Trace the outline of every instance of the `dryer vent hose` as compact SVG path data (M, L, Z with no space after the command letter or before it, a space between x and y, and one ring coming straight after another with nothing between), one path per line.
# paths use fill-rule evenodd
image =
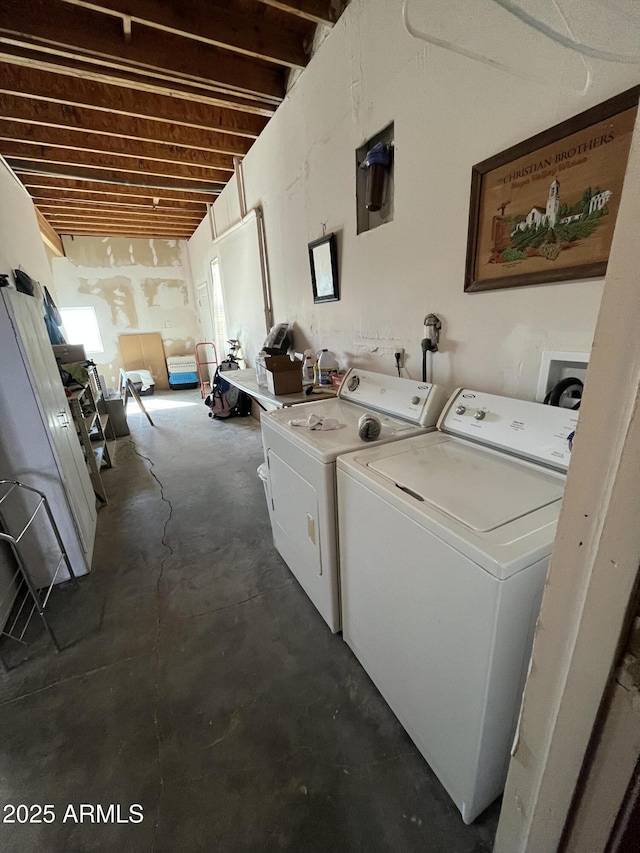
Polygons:
M544 404L560 407L561 406L575 410L580 408L583 386L583 381L576 377L568 377L563 379L550 389L544 400ZM571 405L565 405L564 400L568 398L576 401Z

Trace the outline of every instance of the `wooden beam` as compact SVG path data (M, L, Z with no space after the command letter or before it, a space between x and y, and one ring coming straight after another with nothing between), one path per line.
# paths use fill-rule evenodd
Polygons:
M178 229L166 226L162 223L131 227L127 222L115 227L108 223L65 223L56 223L56 229L62 234L69 234L82 232L95 232L118 233L122 235L134 236L139 234L172 235L178 239L185 239L192 235L196 227L189 227Z
M41 235L44 242L54 254L61 257L65 256L64 248L59 236L41 212L36 207L36 214Z
M132 154L124 156L83 151L80 155L77 150L65 148L11 141L0 142L0 153L9 161L19 160L42 164L54 164L75 166L79 161L86 167L157 177L172 176L190 182L225 184L232 175L226 171L184 163L161 162L156 160L149 160L135 156L135 146L132 144Z
M345 6L345 2L332 2L332 0L285 0L258 0L258 2L315 23L330 26L336 22Z
M275 26L254 11L231 1L224 5L200 0L165 0L161 4L155 0L64 0L70 4L121 17L128 17L134 23L139 23L171 33L291 68L304 68L309 58L305 53L301 38L291 31Z
M96 236L101 237L110 236L137 237L153 239L170 239L177 240L181 239L186 240L193 234L193 230L174 231L170 229L149 227L150 228L136 228L100 226L88 227L81 224L72 226L66 226L60 230L61 236L67 235L74 236Z
M59 56L46 46L36 45L22 46L0 39L0 60L19 66L111 85L115 85L141 92L158 94L220 108L234 110L268 118L274 114L277 105L256 99L250 100L239 96L212 92L206 84L195 81L186 81L164 71L154 70L153 74L109 67L102 60L93 57Z
M0 30L8 41L22 45L45 45L61 55L98 56L113 67L149 71L168 69L183 79L204 82L214 91L279 102L284 96L284 71L271 64L140 25L136 25L130 43L124 42L121 21L81 7L73 7L61 0L4 0L0 6Z
M81 197L85 193L91 193L109 200L115 196L123 196L134 199L152 199L158 197L160 201L169 200L185 202L211 203L217 195L216 189L212 193L193 190L185 190L173 188L147 188L119 182L111 183L105 180L97 181L91 178L67 178L61 175L47 175L22 173L21 180L31 194L42 189L53 189L62 190L68 194Z
M110 219L64 219L52 218L51 223L59 233L69 228L114 228L118 229L127 228L133 231L151 231L161 229L166 233L174 230L180 234L192 234L200 223L198 222L177 224L173 222L165 222L161 220L145 222L129 222L125 220L118 222L114 222Z
M62 207L44 208L37 206L43 215L52 221L64 219L73 221L77 221L81 219L119 222L123 221L138 222L150 222L157 221L174 224L180 226L193 224L197 225L202 220L202 216L177 216L161 211L116 211L92 210Z
M102 208L106 210L113 208L118 209L149 210L154 209L152 197L146 199L118 194L108 196L93 192L86 191L74 198L73 193L63 189L49 188L31 188L30 193L36 205L42 207L54 204ZM191 213L204 216L206 212L206 205L198 202L185 202L163 198L159 200L155 207L169 212Z
M78 107L85 107L138 118L145 118L242 136L255 139L264 128L268 119L264 117L183 100L169 96L137 91L130 88L95 81L63 76L36 68L21 67L10 62L0 62L0 92Z
M18 141L24 145L46 145L52 148L62 148L69 151L126 156L134 155L143 159L160 163L189 164L233 172L233 157L215 152L209 152L161 143L149 143L141 140L133 142L119 137L28 124L0 118L0 151L4 142Z
M117 185L121 182L124 186L132 186L145 191L145 195L159 195L152 191L167 189L174 190L193 191L214 196L220 192L222 185L218 183L204 183L190 182L182 178L166 176L150 176L144 181L144 174L139 172L128 172L73 165L74 164L43 163L35 161L6 158L15 172L21 175L62 177L74 180L84 180L95 183L104 182Z
M84 207L65 204L55 205L44 205L40 203L36 207L45 217L53 219L65 218L69 219L90 218L98 218L104 220L113 219L114 222L124 219L129 221L156 220L165 222L174 221L177 225L194 223L198 225L204 216L197 214L174 213L170 211L150 208L146 209L111 209Z
M140 139L144 141L177 145L228 154L234 156L243 156L250 148L252 140L228 134L166 122L148 119L142 119L100 111L52 103L41 100L34 101L17 96L0 93L0 115L4 118L40 126L54 127L62 129L70 128L109 136L113 135L127 139Z

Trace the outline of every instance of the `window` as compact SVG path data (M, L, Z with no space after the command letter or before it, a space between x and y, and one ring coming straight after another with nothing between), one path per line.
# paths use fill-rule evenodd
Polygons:
M211 263L213 304L212 307L214 330L214 337L220 360L222 360L227 350L228 336L223 297L222 284L219 265L219 261L216 257Z
M63 320L63 329L67 343L84 345L86 353L103 353L104 349L94 307L75 307L73 308L61 308L60 312Z

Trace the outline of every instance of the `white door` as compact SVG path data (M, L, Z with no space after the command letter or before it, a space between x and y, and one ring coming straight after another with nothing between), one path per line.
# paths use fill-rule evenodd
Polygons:
M11 299L15 322L20 332L24 359L40 401L42 418L46 420L56 454L61 478L69 503L82 548L90 563L96 524L96 501L81 446L77 437L55 359L47 335L39 302L33 298L21 298Z

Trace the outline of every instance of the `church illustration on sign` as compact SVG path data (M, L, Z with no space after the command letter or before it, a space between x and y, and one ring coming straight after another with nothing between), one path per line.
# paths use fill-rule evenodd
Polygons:
M511 233L514 235L532 227L536 229L542 227L553 228L557 223L566 224L580 220L604 208L608 203L612 195L610 190L600 191L591 197L586 208L576 213L565 215L560 218L560 184L556 178L550 185L546 208L534 205L524 219L517 224Z

